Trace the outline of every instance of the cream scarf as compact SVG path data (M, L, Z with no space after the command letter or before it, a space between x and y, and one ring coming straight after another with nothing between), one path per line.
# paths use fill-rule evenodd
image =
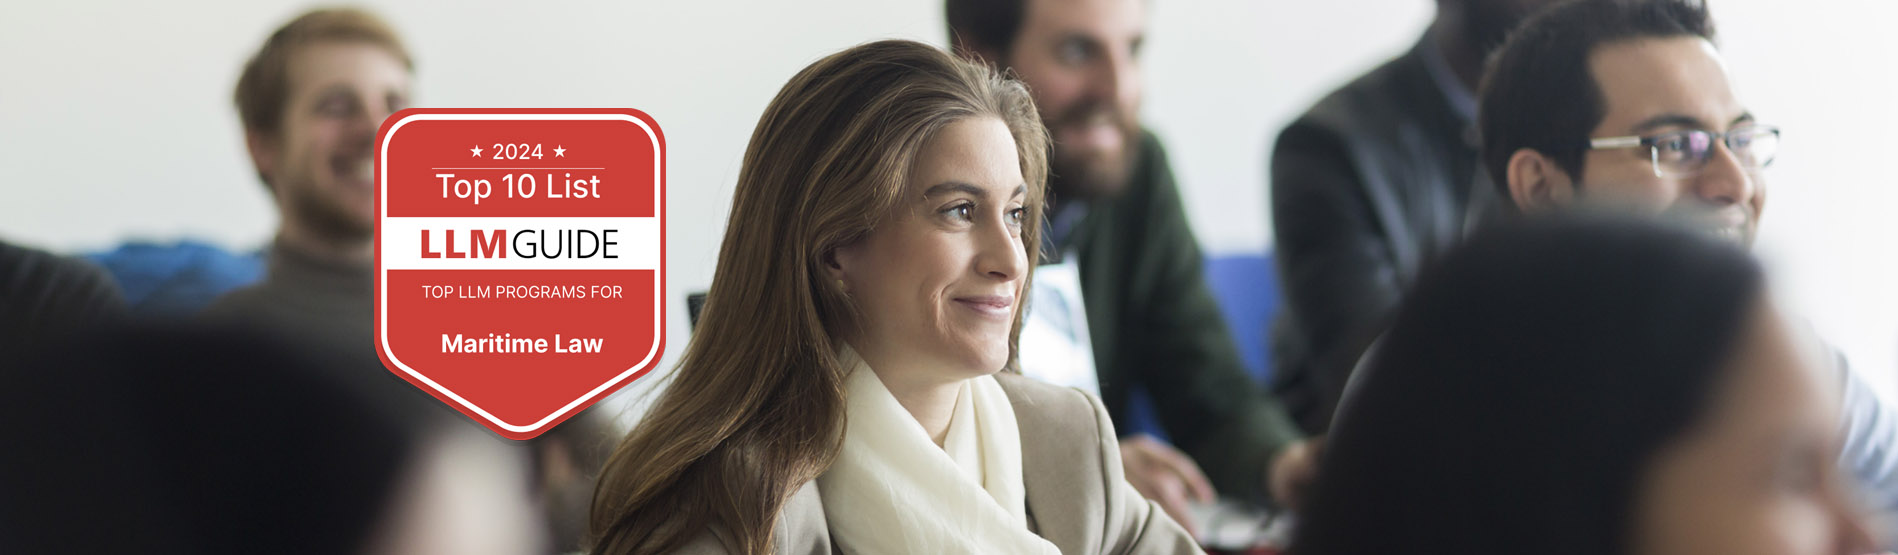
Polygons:
M833 466L817 480L832 539L846 554L940 553L945 554L1059 554L1058 548L1027 529L1019 433L1011 403L992 375L967 380L961 388L943 445L940 449L921 426L854 351L846 348L840 357L851 374L846 378L847 424L843 446Z

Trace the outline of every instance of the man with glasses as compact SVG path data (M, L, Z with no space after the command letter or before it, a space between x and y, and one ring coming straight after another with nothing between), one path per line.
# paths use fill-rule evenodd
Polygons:
M1766 196L1762 169L1771 163L1779 147L1780 129L1759 123L1734 92L1721 56L1713 44L1713 25L1704 3L1687 0L1618 0L1570 3L1535 16L1518 29L1492 59L1480 97L1479 119L1485 168L1506 202L1524 217L1580 205L1606 206L1685 218L1714 233L1750 245L1755 236ZM1842 424L1847 430L1840 463L1860 480L1869 499L1880 511L1898 510L1898 419L1837 356L1842 381Z
M1656 177L1688 177L1699 171L1713 153L1715 140L1723 142L1742 164L1752 169L1762 168L1769 164L1778 146L1779 130L1773 126L1750 125L1746 125L1725 133L1717 133L1696 129L1649 136L1632 135L1615 137L1594 138L1589 140L1589 149L1641 148L1648 151ZM1695 124L1691 119L1676 122L1685 125ZM1655 125L1664 123L1656 120Z
M1751 244L1766 195L1760 169L1771 162L1779 143L1779 129L1758 123L1732 91L1721 58L1711 42L1713 30L1704 5L1696 2L1658 1L1633 3L1618 9L1561 9L1559 24L1544 20L1522 27L1494 60L1478 106L1485 166L1506 204L1530 213L1583 201L1634 206L1648 211L1679 213L1724 236Z

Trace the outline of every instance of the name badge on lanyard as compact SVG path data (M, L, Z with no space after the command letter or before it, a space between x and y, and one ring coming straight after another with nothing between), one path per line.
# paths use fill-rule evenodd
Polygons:
M1060 263L1040 266L1036 268L1020 338L1019 353L1022 371L1025 376L1056 385L1075 387L1099 396L1099 386L1075 256L1069 255Z

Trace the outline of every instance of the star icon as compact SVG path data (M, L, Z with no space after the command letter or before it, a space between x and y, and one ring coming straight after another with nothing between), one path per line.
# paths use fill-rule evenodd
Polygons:
M557 146L554 150L557 158L564 157L564 152L566 149L562 146Z
M479 157L483 148L476 146L472 148L471 147L472 157Z

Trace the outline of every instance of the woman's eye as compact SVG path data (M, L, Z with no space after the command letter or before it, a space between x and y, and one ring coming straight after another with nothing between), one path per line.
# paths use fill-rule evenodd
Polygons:
M1025 208L1016 208L1008 211L1008 223L1012 226L1019 226L1022 224L1025 217Z
M965 203L949 207L942 212L958 220L968 221L973 219L973 205Z
M1657 144L1658 147L1667 152L1680 152L1686 149L1686 142L1684 138L1679 136L1672 137L1661 139Z

